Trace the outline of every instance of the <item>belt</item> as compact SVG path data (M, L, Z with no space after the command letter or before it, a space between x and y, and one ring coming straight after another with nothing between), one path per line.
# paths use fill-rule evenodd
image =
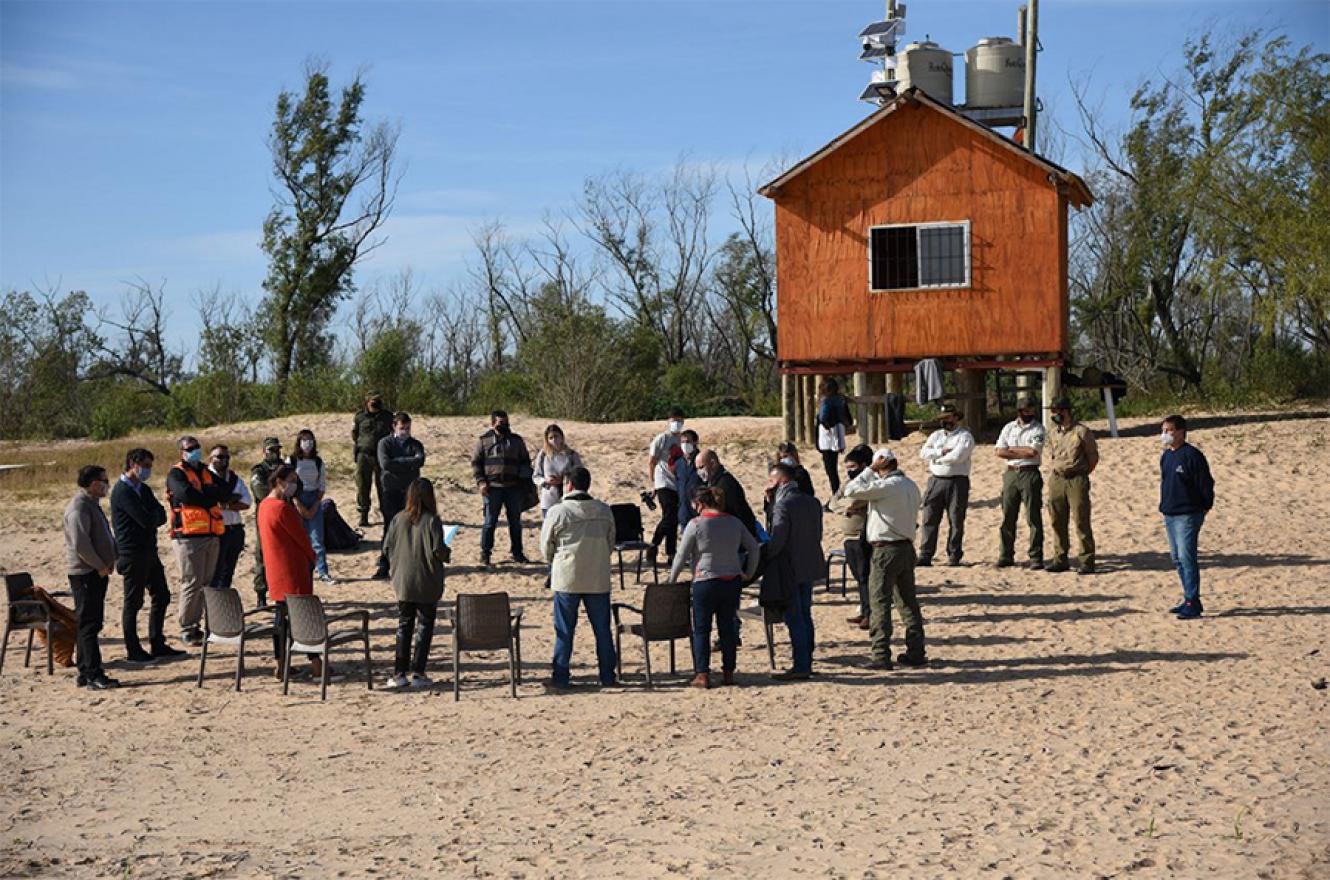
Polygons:
M1038 470L1039 466L1038 464L1032 464L1028 465L1008 465L1007 469L1012 471L1031 470Z
M969 474L957 474L943 475L932 473L930 471L930 476L936 479L952 479L969 478Z
M912 541L905 539L897 539L899 540L878 541L869 542L871 546L876 548L897 545L905 545L912 544Z

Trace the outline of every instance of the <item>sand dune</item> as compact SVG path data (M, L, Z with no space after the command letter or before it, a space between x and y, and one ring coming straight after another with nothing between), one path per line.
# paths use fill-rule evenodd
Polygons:
M540 566L477 570L479 505L470 491L466 456L481 425L469 418L419 418L445 518L462 523L447 592L507 589L527 608L521 699L507 697L505 658L476 656L466 664L462 702L451 700L446 628L435 639L434 694L368 692L349 656L326 704L307 682L283 698L262 649L251 655L244 693L230 691L231 655L220 653L202 690L194 688L197 658L136 671L121 664L119 577L113 577L103 652L126 688L98 695L75 689L72 670L25 669L17 636L0 675L0 875L17 877L468 876L1324 877L1330 874L1330 693L1311 686L1330 672L1329 426L1323 414L1285 413L1265 417L1199 416L1192 440L1210 456L1220 500L1201 537L1206 619L1182 624L1164 612L1179 596L1156 506L1158 449L1154 422L1126 421L1123 439L1101 439L1103 463L1093 485L1101 574L1091 578L994 568L1000 471L989 444L977 450L965 567L920 570L932 666L885 674L867 669L867 635L845 623L853 598L817 589L817 678L805 684L770 683L759 626L746 626L739 687L698 693L685 688L688 652L680 643L680 673L649 692L640 686L640 646L625 644L625 687L555 698L540 691L553 640ZM59 524L66 488L6 502L0 513L0 565L64 586ZM594 492L610 501L633 500L644 481L643 451L657 425L563 425L597 477ZM390 585L370 581L379 529L359 553L331 557L340 584L317 591L336 606L371 609L377 686L390 669L395 613ZM218 429L250 442L235 458L252 462L262 436L310 426L323 438L334 499L354 512L347 416L315 416ZM779 421L737 417L691 423L756 496ZM575 679L595 680L591 633L582 627L575 655ZM909 474L922 481L918 434L896 445ZM515 416L515 429L537 438L545 421ZM535 519L527 521L527 551L535 554ZM783 631L777 631L779 660L789 658ZM176 572L164 537L163 554L172 582ZM809 461L820 494L826 480Z

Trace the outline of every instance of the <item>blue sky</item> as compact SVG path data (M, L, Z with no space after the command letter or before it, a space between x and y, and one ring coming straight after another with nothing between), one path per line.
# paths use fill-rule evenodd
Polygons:
M474 225L498 217L519 231L536 227L544 211L567 209L584 179L619 167L654 172L681 158L735 168L808 153L862 117L870 107L855 100L872 69L858 59L857 31L884 11L879 0L602 0L598 2L229 2L81 3L0 1L0 288L87 289L100 302L112 302L136 276L167 285L177 332L186 333L196 290L214 287L256 300L264 273L259 228L271 202L265 140L278 90L299 87L306 58L326 58L336 83L363 67L368 83L367 116L400 122L404 174L387 244L358 270L362 284L411 266L425 287L442 287L461 279ZM1054 116L1074 124L1069 81L1086 80L1111 121L1121 123L1129 93L1142 79L1178 68L1182 38L1214 25L1227 32L1262 26L1330 51L1330 2L1265 2L1164 0L1044 0L1041 5L1040 95ZM927 35L956 53L987 35L1014 35L1017 0L912 0L907 13L911 39ZM1068 142L1064 161L1078 168L1078 149Z

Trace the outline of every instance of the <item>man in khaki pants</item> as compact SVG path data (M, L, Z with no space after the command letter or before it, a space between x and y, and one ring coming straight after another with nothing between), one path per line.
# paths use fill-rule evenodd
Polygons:
M1095 546L1091 523L1091 492L1090 475L1100 461L1096 443L1090 428L1074 419L1068 399L1060 398L1051 405L1050 412L1054 427L1047 437L1046 446L1051 473L1048 484L1048 507L1051 520L1053 553L1047 572L1068 571L1069 542L1068 525L1069 519L1074 522L1079 546L1079 574L1086 575L1095 572Z
M168 472L166 483L170 512L169 522L181 578L179 618L182 642L194 648L203 644L203 634L200 626L204 604L203 589L210 586L219 557L220 537L225 531L220 504L229 498L227 488L218 481L203 463L201 444L194 436L184 436L179 441L180 459Z

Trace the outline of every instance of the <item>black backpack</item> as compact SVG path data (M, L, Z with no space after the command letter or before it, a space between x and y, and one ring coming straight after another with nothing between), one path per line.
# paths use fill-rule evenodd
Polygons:
M363 538L363 533L351 527L338 511L335 502L331 499L325 499L323 503L324 517L324 546L327 551L338 552L357 550Z

